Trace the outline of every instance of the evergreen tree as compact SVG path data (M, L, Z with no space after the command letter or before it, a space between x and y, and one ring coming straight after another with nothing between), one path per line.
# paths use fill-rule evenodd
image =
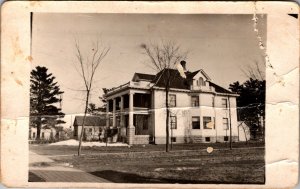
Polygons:
M60 95L64 93L60 88L56 81L54 83L55 77L51 73L47 73L48 69L44 67L37 66L34 70L31 71L30 82L31 82L30 87L30 126L37 128L37 139L40 139L40 133L42 128L55 128L56 125L66 122L60 119L64 117L64 113L62 113L60 108L56 107L61 102Z
M230 85L229 89L236 93L240 95L237 99L238 115L238 120L240 121L244 121L250 128L252 137L257 138L259 133L263 134L264 132L262 126L260 122L260 117L265 118L265 94L266 82L265 80L261 80L255 79L250 78L250 79L241 84L237 81Z

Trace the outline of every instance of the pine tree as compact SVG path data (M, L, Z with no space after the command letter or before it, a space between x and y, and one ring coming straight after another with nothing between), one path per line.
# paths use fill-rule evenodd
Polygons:
M30 82L31 82L30 87L30 126L37 128L37 139L40 139L40 133L42 128L55 128L56 125L66 122L60 119L64 117L64 113L62 113L60 108L56 107L61 102L60 95L65 92L61 91L59 85L54 81L55 77L51 73L47 73L48 69L44 67L37 66L34 70L31 71Z
M260 117L262 117L264 121L265 117L265 100L266 82L265 80L261 80L249 78L248 80L241 84L238 81L231 84L230 84L229 88L231 91L236 93L240 95L237 99L238 117L238 121L243 121L250 127L252 138L256 138L257 135L259 131L263 136L264 134L263 128L258 127L261 123L260 122ZM262 129L261 131L258 130ZM265 124L261 125L262 126Z

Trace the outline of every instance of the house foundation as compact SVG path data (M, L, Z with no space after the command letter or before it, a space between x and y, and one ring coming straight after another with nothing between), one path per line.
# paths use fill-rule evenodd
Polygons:
M127 128L127 143L130 145L134 144L135 136L135 128L134 127L131 127Z

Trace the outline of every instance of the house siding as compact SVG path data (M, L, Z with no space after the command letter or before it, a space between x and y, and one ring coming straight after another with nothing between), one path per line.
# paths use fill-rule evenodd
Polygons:
M170 94L176 95L176 107L170 108L170 112L177 116L177 129L173 129L170 133L170 137L176 137L176 143L190 143L188 142L198 143L207 142L204 137L210 137L210 142L225 142L224 139L225 136L230 136L230 130L225 130L223 127L223 118L227 118L230 119L229 112L229 108L222 108L222 99L224 98L229 99L225 96L219 96L212 93L192 93L192 94L180 92L170 92ZM153 95L155 100L154 101L155 117L154 121L155 137L155 144L166 144L166 131L165 124L166 120L165 99L165 92L160 90L155 90ZM237 119L236 104L236 97L230 97L231 122L232 132L232 141L238 141ZM204 129L203 117L211 117L211 121L215 120L215 128L211 129ZM192 129L192 117L195 116L200 117L200 129ZM199 107L191 107L191 96L199 96ZM212 106L214 97L214 107Z

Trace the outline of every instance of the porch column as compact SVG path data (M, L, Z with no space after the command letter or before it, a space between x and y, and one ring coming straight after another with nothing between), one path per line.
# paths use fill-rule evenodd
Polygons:
M109 100L107 100L106 109L106 127L109 127Z
M117 126L116 125L116 98L114 98L113 101L113 127Z
M133 106L133 97L134 93L130 91L129 96L129 122L127 130L127 141L129 145L132 145L134 142L135 132L135 128L133 124L133 117L134 113Z
M129 95L129 127L134 127L133 124L133 97L134 93L130 92Z
M123 127L124 127L124 98L125 97L121 96L120 105L120 126Z

